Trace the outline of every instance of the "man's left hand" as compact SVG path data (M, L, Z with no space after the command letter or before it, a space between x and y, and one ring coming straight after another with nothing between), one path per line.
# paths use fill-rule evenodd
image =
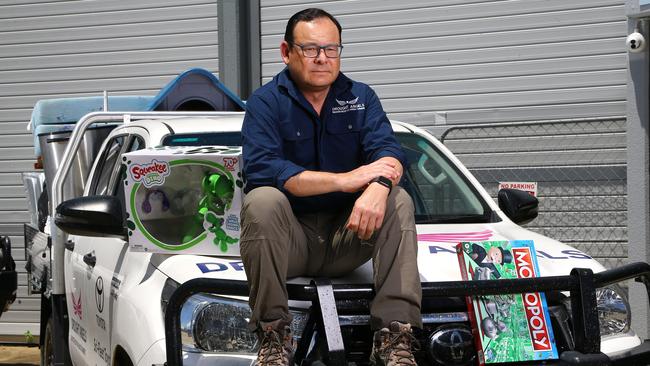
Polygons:
M374 231L380 229L385 215L387 197L390 192L388 188L377 183L371 183L365 190L360 197L356 200L349 219L346 228L356 233L361 240L369 240Z

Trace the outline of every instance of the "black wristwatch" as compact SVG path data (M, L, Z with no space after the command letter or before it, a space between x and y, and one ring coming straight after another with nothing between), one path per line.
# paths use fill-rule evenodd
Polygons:
M376 182L383 186L387 187L389 189L389 193L392 189L392 185L393 187L392 181L388 178L383 176L379 176L374 178L368 184Z

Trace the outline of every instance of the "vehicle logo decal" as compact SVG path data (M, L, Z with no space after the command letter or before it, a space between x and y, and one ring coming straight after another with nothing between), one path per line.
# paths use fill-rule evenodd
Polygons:
M490 230L486 229L486 230L475 232L444 233L418 234L417 239L418 241L427 242L436 242L457 243L467 241L484 241L490 239L494 233Z
M97 310L101 313L103 312L104 302L104 294L103 277L99 276L96 281L96 286L95 297L97 308Z
M241 261L231 261L233 262L224 263L214 262L196 263L196 265L201 272L203 273L218 272L230 270L240 271L244 271L243 262Z
M75 315L79 317L79 319L83 319L82 316L82 309L81 294L80 292L78 300L75 300L75 298L74 293L71 293L72 300L73 306L73 311Z
M471 330L461 325L453 325L443 325L430 336L429 343L430 355L440 364L469 364L474 357L474 345Z

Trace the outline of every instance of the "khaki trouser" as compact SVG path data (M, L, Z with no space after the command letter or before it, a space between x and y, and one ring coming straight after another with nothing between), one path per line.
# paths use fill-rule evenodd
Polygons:
M241 254L250 287L251 329L256 329L259 322L282 319L288 322L292 320L288 310L288 298L285 279L298 276L315 276L336 277L346 274L372 258L374 274L373 278L376 295L370 306L371 326L374 330L386 327L393 320L410 323L418 328L422 326L420 311L421 301L421 288L417 262L417 243L414 219L414 210L411 198L401 187L395 187L389 195L383 226L367 241L362 241L352 232L345 228L350 212L305 214L296 218L285 195L274 187L259 187L246 194L242 209Z

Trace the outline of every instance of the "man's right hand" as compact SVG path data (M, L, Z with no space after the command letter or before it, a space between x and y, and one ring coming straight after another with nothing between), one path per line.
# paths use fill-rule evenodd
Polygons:
M378 176L384 176L394 181L399 177L399 173L395 165L385 160L380 159L372 163L365 165L346 173L341 173L337 175L339 182L340 191L350 193L362 190L366 187L369 181Z

